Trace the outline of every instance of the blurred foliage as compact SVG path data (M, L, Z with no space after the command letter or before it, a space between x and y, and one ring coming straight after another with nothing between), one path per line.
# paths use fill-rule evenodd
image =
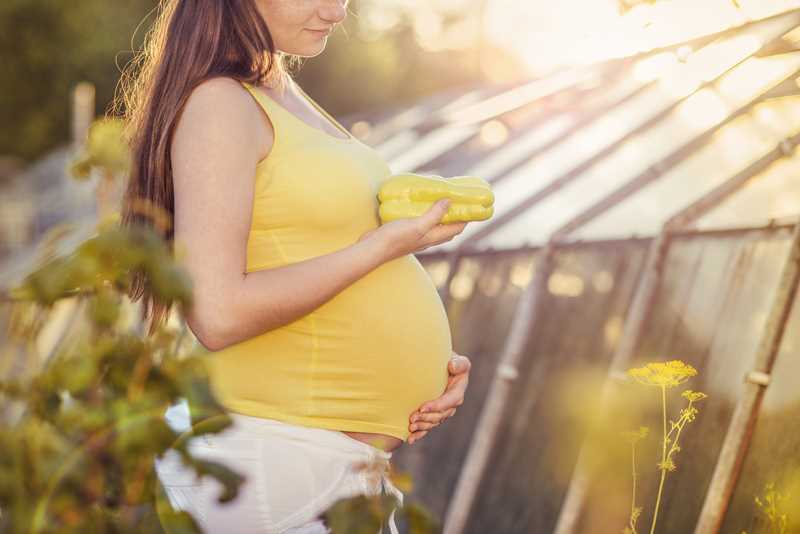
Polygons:
M130 59L131 40L136 27L154 5L153 0L129 0L125 2L109 2L105 0L83 0L66 6L61 0L3 0L0 4L0 116L4 124L13 126L0 130L0 154L8 153L30 159L68 140L70 135L70 93L74 85L85 79L96 85L99 106L103 109L111 100L119 74L119 66ZM140 30L135 37L141 42L144 33Z
M4 0L0 6L0 116L5 124L16 125L0 132L0 154L13 154L30 160L70 139L70 92L78 82L88 81L96 85L97 111L109 110L121 69L133 56L131 49L139 50L143 39L153 21L155 0L131 0L124 2L85 0L71 4L67 10L60 0ZM326 108L337 116L354 112L407 106L432 92L481 80L476 49L430 51L420 46L414 28L415 10L400 3L392 9L399 23L389 28L376 26L359 12L369 12L369 5L380 6L381 0L351 0L346 21L330 38L326 49L318 57L306 58L294 77ZM462 20L476 16L475 0L461 0L462 14L457 16L442 7L443 31ZM503 51L494 49L485 52L496 64L502 60ZM86 31L96 27L103 31Z
M75 155L69 165L68 173L79 180L89 179L92 167L102 168L116 174L120 173L127 174L130 166L129 150L123 140L123 132L124 124L121 119L109 117L99 119L93 122L89 129L86 143L82 145L81 152Z
M385 495L370 496L360 495L355 497L340 500L333 504L323 515L326 523L334 534L375 534L387 520L392 510L398 504L395 496ZM405 517L407 522L409 534L432 534L442 532L439 523L424 507L414 503L397 508L395 515L396 522Z
M795 468L789 472L786 482L779 487L774 481L765 483L761 494L753 497L759 527L751 534L788 534L800 532L800 470ZM741 534L748 534L746 530Z
M87 331L55 347L52 356L28 376L15 376L0 382L0 395L23 408L21 417L0 421L0 532L159 532L153 459L171 448L200 476L212 476L225 486L220 501L233 500L244 477L219 464L193 457L187 447L191 437L220 431L232 423L212 394L200 354L181 354L179 333L163 326L154 336L142 337L123 316L123 298L130 286L132 269L145 270L159 299L185 306L191 305L191 283L186 273L173 262L163 241L149 228L124 229L115 224L107 224L70 254L49 259L8 292L12 302L11 339L23 346L40 335L57 301L75 298ZM163 415L167 406L183 398L189 401L193 429L180 435L167 425ZM185 533L198 531L191 517L162 504L160 521Z
M754 499L756 505L765 518L770 533L780 534L784 534L788 532L789 516L786 506L789 495L783 493L775 488L774 483L766 483L762 497L756 496Z
M394 495L378 494L380 495L358 495L354 497L340 499L325 511L322 515L333 534L374 534L388 519L393 509L396 509L395 516L396 521L406 520L408 534L435 534L441 532L441 524L422 504L405 502L401 507ZM411 477L408 473L396 471L391 463L386 474L397 488L405 494L411 492L413 483ZM367 478L372 480L372 485L379 484L385 465L380 461L358 462L355 467L364 471Z

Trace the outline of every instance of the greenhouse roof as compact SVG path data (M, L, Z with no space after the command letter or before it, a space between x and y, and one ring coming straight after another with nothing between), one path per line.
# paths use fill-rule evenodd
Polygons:
M590 241L656 235L669 223L671 229L745 226L796 215L800 206L800 180L792 172L800 163L795 147L800 135L800 52L796 47L800 10L793 10L698 40L632 57L559 73L496 92L470 91L440 110L421 104L415 124L394 130L385 128L375 146L388 160L393 172L417 172L446 176L477 175L491 182L495 195L495 215L488 221L471 224L452 241L428 249L425 253L510 249L553 242Z

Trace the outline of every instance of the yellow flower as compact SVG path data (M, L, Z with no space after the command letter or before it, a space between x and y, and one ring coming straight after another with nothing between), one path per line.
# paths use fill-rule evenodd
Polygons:
M696 369L680 360L673 360L665 362L654 362L646 364L644 367L628 369L627 374L641 384L664 387L674 387L684 382L697 374Z
M702 392L698 392L690 390L685 390L682 394L683 397L692 402L695 402L707 398L706 394Z

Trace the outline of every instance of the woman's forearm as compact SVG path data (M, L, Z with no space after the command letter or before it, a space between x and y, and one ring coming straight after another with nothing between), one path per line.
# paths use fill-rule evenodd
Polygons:
M322 305L359 279L386 261L386 255L379 240L367 238L359 241L341 250L285 266L246 273L217 308L215 326L206 330L209 334L205 344L210 350L218 350L294 321L308 314Z

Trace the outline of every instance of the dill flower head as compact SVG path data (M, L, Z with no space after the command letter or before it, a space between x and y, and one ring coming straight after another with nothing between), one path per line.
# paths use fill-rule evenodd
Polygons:
M696 369L680 360L673 360L665 362L652 362L647 364L643 367L628 369L627 374L641 384L663 387L674 387L684 382L697 374Z
M685 390L682 394L682 398L683 397L692 402L695 402L707 398L707 394L702 392L689 390Z

